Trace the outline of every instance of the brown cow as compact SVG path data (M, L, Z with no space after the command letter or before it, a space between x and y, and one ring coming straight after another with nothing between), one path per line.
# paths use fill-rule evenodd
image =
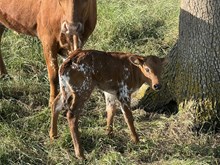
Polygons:
M50 104L52 103L58 92L58 71L57 52L64 55L67 53L67 49L72 50L72 49L81 48L85 43L95 28L97 16L96 0L29 0L0 0L0 41L5 28L6 27L17 32L26 34L36 36L41 40L43 48L44 56L46 61L48 73L50 84ZM0 52L0 76L8 73L7 72ZM71 45L68 43L72 43Z
M113 119L116 109L116 100L119 100L125 120L131 132L131 138L135 143L139 141L133 122L133 117L130 108L130 95L144 83L148 83L154 90L161 90L160 76L163 66L166 60L163 58L159 58L155 56L151 56L145 57L126 53L104 52L92 50L85 50L83 51L77 50L61 65L59 74L61 91L55 100L52 109L53 115L51 121L50 137L53 139L57 137L57 124L58 114L64 107L67 111L67 119L69 124L71 135L75 150L76 157L80 159L84 159L84 155L79 140L78 122L80 113L84 103L89 97L95 86L104 91L106 100L107 120L107 133L112 135L113 127Z

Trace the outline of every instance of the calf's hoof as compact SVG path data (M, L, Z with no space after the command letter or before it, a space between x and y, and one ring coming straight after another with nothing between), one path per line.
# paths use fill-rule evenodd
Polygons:
M107 128L106 133L106 135L110 137L113 137L114 133L113 134L113 130L108 130Z
M51 140L57 139L59 136L58 137L57 133L52 133L54 132L50 131L49 134Z
M139 143L139 139L138 136L134 136L133 138L132 136L132 140L135 144Z
M76 154L77 159L81 160L85 160L86 159L84 155L85 154Z

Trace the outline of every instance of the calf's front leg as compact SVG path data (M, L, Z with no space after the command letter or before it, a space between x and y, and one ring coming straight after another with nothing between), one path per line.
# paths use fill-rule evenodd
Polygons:
M139 141L139 139L134 126L134 121L132 113L130 109L130 107L128 103L125 103L121 102L121 107L124 117L125 120L127 124L129 129L130 129L131 133L131 138L134 143L138 143Z

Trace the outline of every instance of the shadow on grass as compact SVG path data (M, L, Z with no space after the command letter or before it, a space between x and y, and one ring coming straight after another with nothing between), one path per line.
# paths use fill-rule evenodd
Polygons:
M97 131L96 134L92 135L93 136L82 135L81 139L82 143L82 144L86 144L88 145L83 145L84 150L89 153L90 153L95 150L98 154L98 155L107 152L112 149L113 147L114 151L122 153L122 154L126 152L127 148L128 141L125 141L125 137L124 136L114 135L111 137L110 137L104 133L102 134L97 134ZM129 139L129 134L128 137Z
M149 54L150 51L153 51L150 49L155 49L155 50L158 54L162 55L171 47L163 42L164 36L163 31L160 29L165 27L165 20L140 20L140 22L131 24L118 24L117 28L113 34L110 41L107 45L114 45L113 49L117 50L121 50L121 45L122 45L131 51L139 51L140 53Z
M3 147L2 154L0 151L0 164L48 164L44 162L49 162L52 164L57 164L48 157L48 151L45 146L45 142L47 142L47 138L44 137L47 135L49 139L48 131L49 127L48 118L48 110L42 111L44 112L36 113L31 115L23 116L20 118L13 120L5 120L0 122L0 125L4 128L1 132L0 138L2 141L1 147Z
M142 20L141 22L141 19L138 25L131 24L125 25L121 24L117 29L117 31L113 37L112 38L112 42L118 41L118 39L123 38L124 40L132 45L139 45L146 44L149 38L153 38L156 39L161 38L161 35L159 31L158 30L159 28L164 26L165 25L165 21L161 20L151 20L150 24L150 26L148 21ZM129 29L128 26L131 26ZM111 42L110 44L112 44Z
M112 148L116 151L122 153L126 152L129 139L129 135L126 135L128 140L125 140L125 137L122 135L118 135L116 131L115 130L115 134L110 137L106 134L104 128L100 128L100 130L97 130L97 128L91 130L83 128L82 128L80 136L80 142L83 149L84 153L88 153L89 155L95 152L95 155L101 155L106 152L107 152ZM73 146L71 137L69 131L67 134L62 137L60 137L58 138L56 143L62 147L63 148L67 148L65 149L69 150L70 154L74 156L74 146Z
M25 82L12 80L0 80L0 121L5 121L9 123L19 118L27 117L28 116L36 112L40 111L45 107L47 107L48 103L48 91L47 86L42 86L41 84L29 82Z

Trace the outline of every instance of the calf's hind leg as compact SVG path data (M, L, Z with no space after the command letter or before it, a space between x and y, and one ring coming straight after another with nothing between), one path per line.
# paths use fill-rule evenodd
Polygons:
M67 118L71 135L74 147L76 157L79 159L85 159L85 156L84 156L80 141L80 133L78 129L78 122L81 110L82 110L84 103L89 97L91 93L91 91L87 91L85 94L85 91L82 95L78 96L77 94L73 94L72 96L72 100L70 102L70 109L67 113Z
M50 139L52 140L58 138L57 133L58 132L57 129L57 124L59 113L62 110L63 106L63 101L61 99L61 93L59 93L55 99L53 105L52 103L51 114L51 126L49 136L50 134Z
M85 156L84 156L82 148L80 142L80 133L78 129L79 112L80 109L78 108L72 111L68 111L67 114L67 118L68 122L71 135L74 147L76 157L79 159L85 159Z
M116 96L106 92L104 92L106 104L107 120L107 135L112 135L113 133L113 119L116 112L116 100L117 100Z

